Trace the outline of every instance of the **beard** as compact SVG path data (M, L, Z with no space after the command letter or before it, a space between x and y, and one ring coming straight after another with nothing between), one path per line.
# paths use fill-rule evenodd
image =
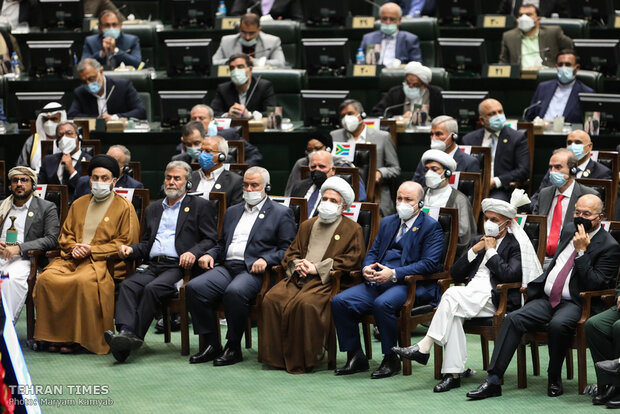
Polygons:
M164 190L166 197L174 199L179 198L184 194L184 189L178 189L173 187L169 187Z
M22 194L13 193L14 198L18 200L23 200L28 199L33 192L33 189L29 189L31 190L24 190L24 193Z

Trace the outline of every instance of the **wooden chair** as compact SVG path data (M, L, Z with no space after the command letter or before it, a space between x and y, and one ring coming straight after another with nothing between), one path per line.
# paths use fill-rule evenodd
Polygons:
M476 221L477 223L481 212L481 204L483 187L482 180L482 173L459 172L459 181L457 187L457 189L467 196L472 206L472 210L475 222Z
M517 130L525 132L525 135L528 147L529 157L529 175L526 181L520 182L511 182L509 186L513 189L516 188L520 188L525 189L526 193L531 194L532 190L532 186L533 166L534 158L535 142L534 127L531 122L518 122L517 126Z
M375 144L356 144L354 160L354 165L360 169L360 176L366 187L367 198L366 202L373 202L380 203L381 185L376 183L377 159Z
M129 175L137 181L141 181L141 165L140 161L129 161L129 167L131 171ZM88 175L88 170L90 161L81 161L81 175L83 176Z
M5 182L7 176L6 173L6 164L4 160L0 160L0 184L7 185L11 184L7 182Z
M336 175L346 180L351 186L354 192L355 196L355 200L359 200L359 191L360 175L358 167L335 167L335 175ZM310 175L310 171L308 166L301 166L300 171L302 180L308 178Z
M471 146L471 155L479 160L482 173L482 199L487 198L489 194L490 190L490 181L494 171L491 171L491 150L489 147L475 146Z
M614 194L612 198L617 201L618 193L618 187L620 176L620 154L615 151L598 151L598 162L604 165L609 168L612 172L612 178L613 184Z
M229 155L233 156L235 163L245 163L245 150L244 141L240 140L229 140L227 141L229 149Z
M614 195L617 189L613 188L614 184L613 180L604 179L584 178L577 178L576 181L583 185L591 188L597 191L601 197L604 203L604 211L606 218L610 219L614 217L613 216L615 205L615 200Z
M232 129L233 128L239 126L241 127L241 131L240 135L245 141L250 142L250 134L249 121L246 119L233 118L230 125Z
M101 154L101 141L97 139L89 140L91 139L82 139L81 145L82 151L87 153L92 156L96 155ZM42 158L46 155L52 154L54 140L41 140L41 144Z
M386 131L389 132L393 143L396 148L397 144L397 130L396 121L392 119L381 119L380 123L381 129Z

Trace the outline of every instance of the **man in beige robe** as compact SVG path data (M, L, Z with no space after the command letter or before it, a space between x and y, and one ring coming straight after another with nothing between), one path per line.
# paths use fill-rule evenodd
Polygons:
M328 331L331 321L330 301L332 289L330 274L332 270L346 271L360 268L365 251L364 239L360 225L342 215L342 211L347 209L354 200L354 192L346 181L339 177L330 177L320 186L321 200L317 209L319 216L310 219L301 224L298 234L284 256L282 263L287 275L286 279L278 283L265 295L261 310L262 318L260 322L259 349L262 362L275 367L284 368L290 373L297 374L307 372L319 363L325 347Z
M37 317L34 336L36 340L50 343L49 350L71 353L82 347L93 353L104 354L110 350L104 340L103 331L113 329L114 303L114 283L106 264L106 256L116 253L120 246L138 242L139 223L133 207L129 201L112 191L120 172L117 160L107 155L97 155L90 161L89 172L92 195L82 197L74 202L64 223L59 237L60 257L56 257L39 276L34 291L34 299Z

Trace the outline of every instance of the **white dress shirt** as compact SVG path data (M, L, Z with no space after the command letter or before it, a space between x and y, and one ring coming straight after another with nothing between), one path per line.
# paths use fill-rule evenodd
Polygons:
M578 171L576 177L577 178L581 178L583 175L584 171L586 171L588 163L589 163L590 159L590 157L585 157L585 161L584 161L580 164L577 165ZM583 177L586 178L588 177Z
M383 35L382 39L381 44L380 58L378 63L383 65L387 67L391 67L394 59L395 59L396 39L398 33L398 29L393 35L389 36Z
M61 162L60 161L57 171L57 176L61 185L63 182L63 175L65 167L63 163ZM73 167L75 167L77 162L80 158L82 154L81 148L77 151L71 155ZM77 174L79 173L76 169L70 176L69 178L71 178Z
M181 205L184 199L188 195L186 195L178 201L172 206L168 205L167 198L162 199L163 210L154 242L149 254L150 259L158 256L179 257L176 248L176 231Z
M543 118L545 120L552 120L556 117L563 116L565 108L567 104L570 95L575 84L574 80L565 86L559 83L555 90L554 94L550 102L547 110Z
M367 142L366 138L367 132L367 126L364 126L364 127L357 139L353 136L353 134L348 131L346 131L347 136L349 137L348 142L357 143L363 143L363 144Z
M244 211L234 231L232 239L227 251L225 261L233 260L244 261L244 254L251 231L257 219L262 219L259 215L268 197L265 197L260 203L253 207L250 207L246 202L244 205Z
M14 29L18 26L19 22L19 11L20 1L14 1L4 0L2 6L1 15L7 19L12 29Z
M565 220L567 208L569 207L569 203L575 184L574 179L573 181L566 190L562 194L557 187L556 189L551 206L547 216L547 235L548 237L550 232L553 219L553 214L556 204L557 206L558 195L561 194L565 196L562 200L562 210L563 214L561 223L563 228Z
M319 194L315 203L311 210L308 213L308 217L313 217L314 214L317 208L321 201L320 196L320 194ZM304 197L307 200L309 200L311 195L317 190L316 184L312 184L310 188L308 190Z
M494 174L494 163L496 150L499 142L499 135L502 130L495 132L491 132L485 128L483 140L481 145L487 147L491 148L491 173ZM496 188L502 188L502 183L498 177L493 177L495 184ZM493 140L495 142L493 145ZM493 139L493 135L495 136Z
M0 241L6 242L6 234L11 225L12 221L9 217L13 216L17 217L14 223L17 231L17 243L21 245L24 241L25 223L30 205L32 201L32 195L29 200L22 206L18 207L13 203L11 208L6 216L0 237Z
M476 287L486 291L492 291L492 286L490 280L491 275L490 270L486 265L486 264L493 256L497 254L497 250L505 237L496 240L496 247L486 250L482 261L476 273L467 286L472 288ZM473 248L470 248L467 254L467 258L470 263L474 261L477 256L477 254L473 252Z
M220 167L212 171L211 172L209 177L206 176L202 168L199 169L200 181L196 189L197 192L202 192L202 197L209 200L209 194L212 190L216 182L224 169L222 165ZM218 191L222 188L216 188L216 191Z

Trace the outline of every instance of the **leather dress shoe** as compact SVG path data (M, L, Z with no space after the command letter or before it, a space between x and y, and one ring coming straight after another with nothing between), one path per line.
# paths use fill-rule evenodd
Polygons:
M616 397L606 402L605 404L607 408L616 409L620 408L620 397L618 396L616 396Z
M243 359L241 350L240 346L236 347L230 347L227 345L221 355L213 360L213 366L223 366L232 365L242 361Z
M355 373L367 371L369 370L369 363L367 358L363 352L360 350L350 356L344 366L335 370L335 375L337 376L354 374Z
M180 314L178 313L174 313L172 314L171 315L171 323L170 321L171 332L175 332L180 331L181 322L180 319ZM160 317L157 322L155 326L155 333L157 334L161 334L165 333L164 326L164 321L163 317Z
M547 393L549 397L555 397L559 396L563 394L563 388L561 378L549 378L548 381L548 391Z
M222 355L222 347L218 344L217 346L209 345L202 351L192 355L189 359L190 364L195 364L207 362L211 361L218 357Z
M392 351L404 358L415 361L423 365L427 365L431 353L425 354L420 352L418 344L415 344L411 346L406 348L396 347L392 347Z
M382 362L378 369L374 371L371 375L371 379L375 379L386 378L394 375L401 371L401 364L400 360L396 354L385 355Z
M441 382L434 387L433 391L438 393L441 392L446 392L454 388L459 388L461 385L460 376L455 378L452 374L445 374Z
M104 332L104 337L108 343L110 347L113 352L120 351L131 351L136 350L142 346L143 340L141 339L132 332L125 330L121 330L121 332L117 334L112 334L109 339L105 338L110 335Z
M476 390L468 392L466 395L469 398L476 400L487 399L485 398L493 397L502 396L501 385L497 384L493 384L486 380Z
M619 359L616 359L612 360L600 361L595 364L597 368L608 374L615 375L616 375L620 374L620 363Z
M112 354L117 361L121 363L125 362L125 361L128 357L130 355L130 351L112 351Z
M609 401L613 399L620 394L620 389L615 386L611 385L603 392L601 387L598 388L599 392L592 400L593 405L604 405Z

